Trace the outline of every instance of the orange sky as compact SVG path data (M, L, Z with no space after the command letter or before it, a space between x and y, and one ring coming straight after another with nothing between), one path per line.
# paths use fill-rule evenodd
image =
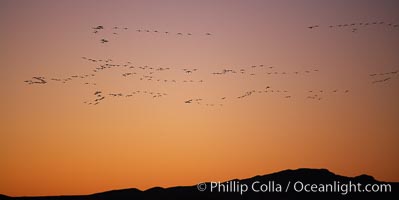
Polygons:
M365 173L384 181L399 181L398 143L399 139L399 74L370 76L399 70L399 27L387 26L388 23L399 24L398 1L291 1L195 1L34 1L0 0L0 56L1 60L0 75L0 193L13 196L37 195L85 194L114 189L135 187L141 189L157 186L193 185L203 181L222 181L234 178L245 178L291 168L326 168L341 175L354 176ZM64 84L50 80L50 78L67 78L73 75L91 74L98 65L81 58L112 59L114 64L132 63L134 70L115 68L96 73L95 77L83 80L74 80ZM156 67L170 67L169 71L153 73L156 78L174 80L178 83L139 80L147 72L137 68L145 65ZM137 90L167 93L165 97L155 98L142 94L131 97L112 98L108 93L130 93ZM385 22L381 25L360 26L353 34L351 27L329 28L328 25L374 22ZM93 100L95 91L102 91L107 98L95 107L82 102ZM246 74L212 75L225 69L239 70L246 68ZM25 84L35 76L46 76L47 84ZM323 90L322 100L309 99L309 90L316 91ZM194 98L203 98L201 105L183 103ZM105 29L94 35L92 27L103 25ZM257 92L243 99L236 98L252 90ZM184 73L183 68L198 68L193 74ZM371 83L386 77L392 78L382 83ZM122 77L125 72L138 72L130 77ZM257 93L267 86L271 87L268 93ZM111 30L114 26L130 28L127 30ZM99 43L102 37L110 41L105 44ZM152 31L151 33L137 32L136 29ZM152 32L167 30L169 34ZM313 25L320 25L313 29L306 28ZM251 69L252 65L265 67ZM191 35L178 36L178 32ZM196 80L192 84L183 80ZM98 85L85 85L86 81Z

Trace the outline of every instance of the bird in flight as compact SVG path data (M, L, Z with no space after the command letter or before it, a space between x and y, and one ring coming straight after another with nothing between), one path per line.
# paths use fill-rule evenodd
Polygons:
M311 26L307 27L310 29L317 28L320 26L316 25L315 26Z
M101 39L101 41L100 42L104 44L105 43L109 42L109 41L105 39Z
M45 84L48 82L44 80L46 78L42 77L33 77L31 78L36 80L37 81L31 80L30 80L23 81L29 84Z
M93 27L93 29L100 30L100 29L104 29L104 27L102 26L96 26L98 27Z
M48 82L44 80L46 78L42 77L33 77L31 78L36 80L27 80L23 82L30 84L36 84L34 83L39 84L45 84Z
M182 69L185 73L189 74L198 70L199 69Z
M48 83L44 80L44 77L32 77L35 79L39 81L40 81L41 85L42 84Z

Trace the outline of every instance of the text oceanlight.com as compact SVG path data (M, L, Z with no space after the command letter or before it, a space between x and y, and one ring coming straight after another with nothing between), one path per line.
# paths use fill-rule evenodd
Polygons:
M364 192L374 193L381 192L391 192L392 189L390 184L383 183L367 184L355 183L351 181L345 183L338 181L334 181L331 183L316 184L308 183L304 183L300 181L290 182L292 181L287 182L286 184L282 184L274 181L270 181L266 182L255 181L251 183L241 183L238 181L229 181L224 183L218 182L201 183L197 185L198 191L205 191L227 193L238 193L242 195L247 192L272 192L287 192L310 193L339 193L345 195L349 193Z

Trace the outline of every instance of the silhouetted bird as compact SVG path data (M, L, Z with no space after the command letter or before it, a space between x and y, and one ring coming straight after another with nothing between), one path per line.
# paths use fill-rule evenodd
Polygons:
M93 29L100 30L100 29L104 29L104 27L102 26L96 26L98 27L93 27Z
M319 27L320 26L316 25L314 26L310 26L307 28L311 29Z
M44 79L46 78L43 77L34 77L32 78L38 80L38 83L37 81L35 82L31 82L34 83L43 84L47 83Z

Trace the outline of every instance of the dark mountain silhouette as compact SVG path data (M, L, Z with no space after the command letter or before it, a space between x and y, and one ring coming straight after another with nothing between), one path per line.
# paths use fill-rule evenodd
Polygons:
M231 200L240 199L273 199L280 200L303 199L323 199L327 200L348 199L379 199L388 200L399 199L398 190L399 182L381 182L368 175L362 175L355 177L348 177L337 175L325 169L299 169L295 170L287 170L271 174L239 180L237 179L219 183L224 186L225 192L219 191L215 183L207 182L205 191L201 192L198 188L204 188L204 185L198 186L185 186L166 188L156 187L143 191L136 189L128 189L116 190L88 195L64 196L32 197L9 197L0 195L0 199L16 199L51 200L55 199L76 200L100 200L121 199L138 200L149 199L191 200L218 199L227 199ZM335 183L336 187L335 192L299 192L294 190L295 185L297 189L301 189L301 185L298 181L304 184L313 184L317 186L329 184L332 188ZM391 188L389 192L364 192L354 191L354 186L362 183L362 190L368 184L372 187L379 189L374 185L377 185L381 188L389 184ZM256 192L251 189L251 185L255 183L255 190L261 190L261 183L264 190L267 186L267 191L263 192L262 191ZM240 194L240 187L244 187L245 184L249 190ZM348 188L342 185L353 184L350 193ZM228 185L230 192L226 192ZM286 190L288 183L291 186ZM343 194L347 190L347 194Z

